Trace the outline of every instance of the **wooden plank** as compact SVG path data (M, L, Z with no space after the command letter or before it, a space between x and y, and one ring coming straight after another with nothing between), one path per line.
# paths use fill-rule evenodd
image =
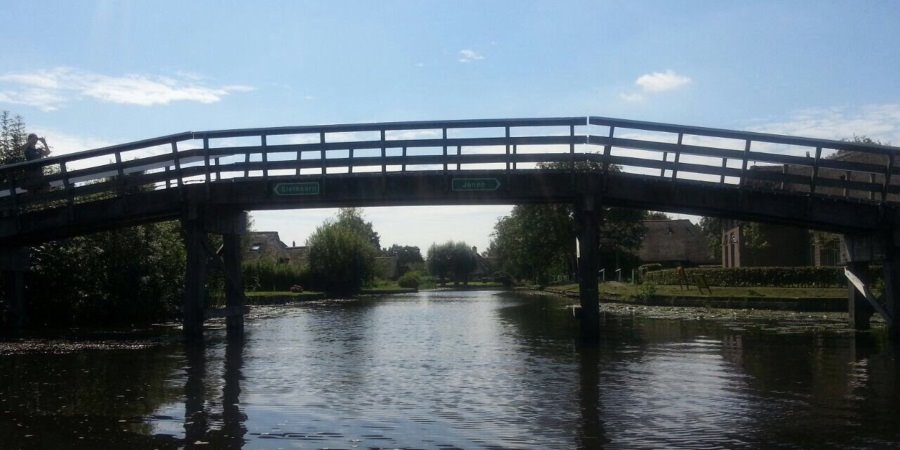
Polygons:
M900 148L873 144L862 144L831 140L763 133L681 125L591 116L588 124L638 130L677 133L682 133L690 135L731 139L742 141L747 140L758 142L808 147L812 150L819 146L830 149L876 154L887 154L899 152Z
M413 131L430 129L439 130L443 128L453 129L478 128L526 127L581 126L587 125L587 117L580 117L492 119L394 122L350 124L274 127L247 129L220 130L197 132L193 133L195 139L207 138L225 138L258 136L262 134L269 135L305 134L316 135L320 133L345 133L358 132L401 131L406 130Z
M603 136L590 135L589 138L590 143L600 145L640 150L655 151L660 153L667 152L686 155L699 156L718 158L739 159L743 157L743 151L713 147L681 144L638 139L618 138L611 138Z
M843 272L848 280L866 299L873 307L886 321L889 325L893 323L894 319L878 301L867 285L855 274L846 266Z

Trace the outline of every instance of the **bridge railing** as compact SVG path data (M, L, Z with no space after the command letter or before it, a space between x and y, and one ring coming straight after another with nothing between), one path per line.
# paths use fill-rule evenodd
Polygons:
M583 117L470 120L384 123L265 128L190 132L0 167L0 205L14 211L66 206L150 190L170 189L192 183L229 181L346 173L424 171L456 171L478 169L524 170L537 168L539 164L573 160L585 151L587 118Z
M640 176L682 182L713 183L725 188L750 189L772 189L877 202L900 202L900 169L895 164L896 147L883 146L597 117L543 118L404 122L243 129L184 133L0 167L0 207L8 213L71 206L95 200L130 195L141 191L171 189L192 183L234 182L244 180L375 172L495 170L516 171L537 169L555 163L567 168L574 162L588 160L607 169L613 167L626 176Z
M590 133L588 140L590 146L601 148L604 164L616 164L624 172L675 180L689 180L726 185L742 188L771 189L882 202L900 202L900 169L894 161L900 150L895 147L759 133L665 124L598 117L589 117Z

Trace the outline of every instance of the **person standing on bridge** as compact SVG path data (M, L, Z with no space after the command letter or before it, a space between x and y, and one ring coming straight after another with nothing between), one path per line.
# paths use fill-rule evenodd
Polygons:
M22 148L24 155L26 161L35 161L47 156L51 153L50 148L44 137L39 137L33 133L27 136L26 144ZM43 174L43 166L37 166L32 168L26 169L24 187L30 191L43 192L49 190L49 184L41 181ZM39 141L43 146L38 147Z

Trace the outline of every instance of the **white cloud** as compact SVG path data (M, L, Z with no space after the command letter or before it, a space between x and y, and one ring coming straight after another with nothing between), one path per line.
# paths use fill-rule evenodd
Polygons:
M670 70L664 72L656 72L640 76L635 82L643 91L652 93L669 91L678 89L685 86L691 82L691 78L677 74Z
M865 136L895 145L900 144L900 104L878 104L854 108L840 107L802 110L793 113L787 119L775 121L762 121L749 127L751 131L837 140L850 139L854 136Z
M667 70L664 72L655 72L642 75L637 78L634 83L639 88L639 92L623 92L618 95L624 101L632 103L643 101L650 95L676 90L684 87L692 82L691 78L678 74L671 70Z
M165 105L173 102L184 101L206 103L216 103L231 93L253 91L254 87L242 85L228 85L217 87L206 85L201 77L195 74L179 73L174 77L134 74L115 76L104 75L65 67L26 73L12 73L0 74L0 102L31 105L46 111L50 111L58 109L67 103L80 98L89 98L103 102L144 106Z
M643 94L639 93L620 93L620 98L628 102L638 102L643 100L644 98Z
M58 109L59 105L65 102L65 98L52 90L27 88L19 91L10 90L8 91L0 91L0 103L5 103L17 105L31 105L45 111L52 111Z
M464 49L459 51L459 57L458 61L462 63L467 63L479 60L483 60L484 56L473 50L469 49Z

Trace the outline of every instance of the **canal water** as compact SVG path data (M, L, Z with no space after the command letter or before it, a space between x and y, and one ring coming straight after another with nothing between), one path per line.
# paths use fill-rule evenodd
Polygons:
M490 292L426 292L364 300L318 302L254 309L244 341L227 342L222 329L209 329L204 343L186 346L177 339L177 331L79 338L66 342L41 339L0 343L0 449L88 448L92 449L239 448L263 449L354 448L492 449L653 448L900 448L900 404L897 354L877 333L856 335L834 325L835 316L755 315L724 311L637 309L604 305L602 341L595 346L582 345L566 300Z

